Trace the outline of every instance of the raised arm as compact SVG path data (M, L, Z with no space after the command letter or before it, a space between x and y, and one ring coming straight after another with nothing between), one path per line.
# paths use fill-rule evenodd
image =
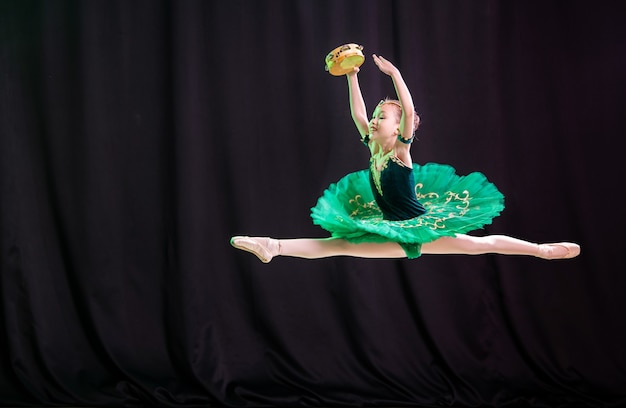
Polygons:
M366 136L369 132L368 123L369 123L367 115L365 103L363 99L358 80L357 74L359 69L355 68L354 70L346 75L348 82L349 96L351 115L354 122L362 138Z
M402 116L400 124L400 134L405 139L409 139L413 134L414 130L414 123L415 115L413 101L409 90L401 75L400 71L390 62L381 56L373 55L374 62L382 72L390 76L391 77L399 100L402 106Z

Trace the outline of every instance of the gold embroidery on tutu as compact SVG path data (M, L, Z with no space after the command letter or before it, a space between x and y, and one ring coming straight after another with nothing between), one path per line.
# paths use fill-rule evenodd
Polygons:
M360 194L349 200L349 204L350 218L373 224L389 223L402 228L417 228L426 227L433 230L446 228L446 221L455 218L464 216L470 209L470 202L472 198L467 190L460 192L448 191L444 193L444 199L437 192L422 192L423 184L418 182L415 187L416 198L420 201L426 210L423 215L408 220L394 221L384 220L381 211L374 200L366 202Z
M354 197L354 198L349 200L349 204L355 208L350 214L351 218L357 217L358 219L360 216L360 210L366 210L376 212L377 208L377 204L374 200L369 202L364 202L362 196L359 194ZM379 209L377 213L381 214Z

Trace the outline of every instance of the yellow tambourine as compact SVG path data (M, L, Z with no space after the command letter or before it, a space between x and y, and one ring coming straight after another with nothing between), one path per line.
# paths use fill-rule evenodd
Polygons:
M340 76L352 71L354 67L358 67L362 65L365 59L364 55L362 52L363 46L353 43L349 43L338 47L331 51L325 58L326 68L325 68L331 75Z

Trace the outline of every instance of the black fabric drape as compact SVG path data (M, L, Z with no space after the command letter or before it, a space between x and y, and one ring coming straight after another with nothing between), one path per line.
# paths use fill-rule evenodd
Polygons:
M576 1L257 1L66 1L0 1L0 400L3 406L541 406L626 407L626 337L622 233L626 228L621 202L626 54L621 3ZM345 79L332 77L324 69L324 57L332 48L350 41L364 45L367 59L359 75L368 107L394 92L390 80L371 63L371 53L383 54L401 69L423 121L413 151L414 161L450 163L461 173L483 171L506 196L506 211L480 234L501 233L536 241L572 240L582 245L582 255L574 260L550 261L514 256L423 256L415 260L367 260L342 257L314 260L278 258L267 264L229 246L229 237L238 234L320 238L327 235L310 222L309 211L325 187L345 174L366 167L368 158L350 119Z

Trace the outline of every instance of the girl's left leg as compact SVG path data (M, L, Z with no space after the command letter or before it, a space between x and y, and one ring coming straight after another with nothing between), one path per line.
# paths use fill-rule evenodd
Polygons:
M435 241L423 244L421 250L422 254L462 254L473 255L491 253L510 255L522 255L533 256L545 259L561 259L572 258L579 255L580 251L580 246L574 243L564 242L556 243L538 244L518 239L503 235L471 236L463 234L458 234L454 237L444 237L440 238Z

